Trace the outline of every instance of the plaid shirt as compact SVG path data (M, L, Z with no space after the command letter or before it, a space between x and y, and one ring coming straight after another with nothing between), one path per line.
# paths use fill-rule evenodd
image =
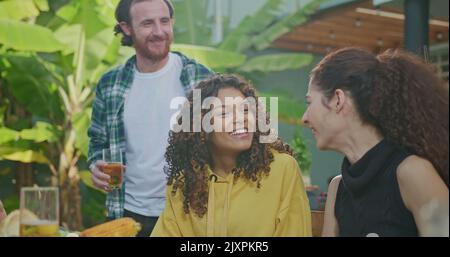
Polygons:
M136 62L136 57L134 56L129 59L125 65L112 70L104 75L99 82L96 89L96 96L93 105L91 124L88 130L88 136L90 137L88 159L90 167L98 160L102 160L102 149L109 148L113 151L119 150L125 153L126 143L123 112L125 100L133 82L134 70ZM180 53L173 52L181 57L183 66L180 79L186 94L198 84L202 80L214 73L209 69L193 60L188 58ZM107 195L106 202L108 217L113 218L118 218L123 217L125 196L125 183L123 183L121 189L114 190ZM124 160L125 165L127 160Z

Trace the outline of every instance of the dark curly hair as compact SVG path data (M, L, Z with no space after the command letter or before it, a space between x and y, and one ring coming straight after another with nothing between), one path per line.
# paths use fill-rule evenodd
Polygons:
M117 6L115 12L115 16L116 20L119 24L121 22L125 22L130 25L131 25L131 15L130 11L132 5L137 3L147 1L151 1L149 0L120 0L120 1ZM126 35L118 23L114 28L114 33L115 35L120 34L122 34L122 37L121 42L123 46L131 46L133 45L133 41L131 37L131 36ZM166 5L168 6L171 20L173 18L175 14L175 10L173 5L171 1L169 0L163 0Z
M208 191L208 178L207 168L213 166L213 160L208 147L208 140L209 134L202 130L202 132L177 132L171 131L169 137L169 145L165 155L168 165L165 169L168 179L168 185L173 185L172 195L176 193L178 189L181 189L184 197L184 209L185 213L189 213L191 207L200 218L207 212ZM274 143L268 144L259 143L259 136L270 134L259 132L256 125L256 131L253 135L253 141L250 149L239 154L236 161L237 165L232 171L235 183L241 177L250 181L255 182L259 189L263 176L268 175L270 171L269 165L274 159L271 148L279 152L293 155L292 149L279 138ZM237 75L215 75L201 82L196 88L201 90L202 102L209 97L217 97L220 89L227 88L234 88L240 90L245 97L256 97L255 89L246 81ZM191 92L188 98L189 104L184 106L190 110L190 131L193 131L193 93ZM205 114L211 110L202 110L202 118ZM182 124L182 117L179 117L178 124Z
M313 70L311 74L312 81L324 94L326 99L331 99L336 89L341 89L350 93L362 121L377 128L385 138L406 150L430 161L448 187L449 163L448 157L449 151L449 96L448 85L436 75L435 68L416 56L401 50L390 49L377 56L365 50L357 48L345 48L336 51L325 57Z

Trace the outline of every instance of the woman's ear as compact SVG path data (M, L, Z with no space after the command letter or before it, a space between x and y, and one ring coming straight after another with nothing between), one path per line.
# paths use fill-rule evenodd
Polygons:
M336 89L338 90L335 90L335 96L336 100L333 105L332 107L335 112L338 113L342 111L347 101L347 97L344 91L340 89Z

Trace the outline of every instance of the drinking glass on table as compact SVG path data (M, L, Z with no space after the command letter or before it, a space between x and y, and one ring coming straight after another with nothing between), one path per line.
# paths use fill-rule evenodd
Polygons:
M102 172L109 175L110 176L109 185L109 189L117 189L121 187L123 179L123 154L121 150L115 150L108 148L107 149L103 149L103 160L106 164L102 167Z
M20 203L20 237L59 237L59 191L57 187L25 187L21 188Z

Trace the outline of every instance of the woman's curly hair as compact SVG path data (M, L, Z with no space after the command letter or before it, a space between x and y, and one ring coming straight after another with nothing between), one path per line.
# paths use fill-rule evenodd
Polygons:
M169 135L169 145L165 155L168 165L165 169L168 179L168 185L173 185L172 194L175 194L179 189L182 190L184 200L183 204L185 213L189 213L191 207L197 215L201 217L207 212L208 193L209 191L208 183L209 179L207 169L213 165L213 160L208 147L208 140L209 134L202 130L201 132L177 132L171 131ZM254 132L251 148L239 154L236 161L237 165L232 171L235 183L241 177L255 183L259 189L263 176L268 175L270 171L270 165L274 158L271 149L284 153L293 154L292 149L279 138L273 143L269 144L264 144L259 142L260 135L266 135L270 133L260 133L256 125L256 132ZM202 101L209 97L217 97L220 89L229 88L235 88L242 92L245 98L250 97L256 98L255 90L247 81L236 75L215 75L201 82L196 88L201 90ZM193 93L191 92L188 98L188 104L183 108L189 108L190 118L190 131L193 131ZM210 110L202 110L202 117ZM182 116L178 120L178 124L182 124Z
M432 163L447 186L449 181L449 96L448 85L435 73L435 68L414 55L400 50L388 50L377 56L365 50L356 48L344 48L330 54L323 59L310 74L314 83L324 94L327 99L331 98L337 88L349 92L355 104L362 121L376 127L384 136L388 140L410 152L428 160Z

